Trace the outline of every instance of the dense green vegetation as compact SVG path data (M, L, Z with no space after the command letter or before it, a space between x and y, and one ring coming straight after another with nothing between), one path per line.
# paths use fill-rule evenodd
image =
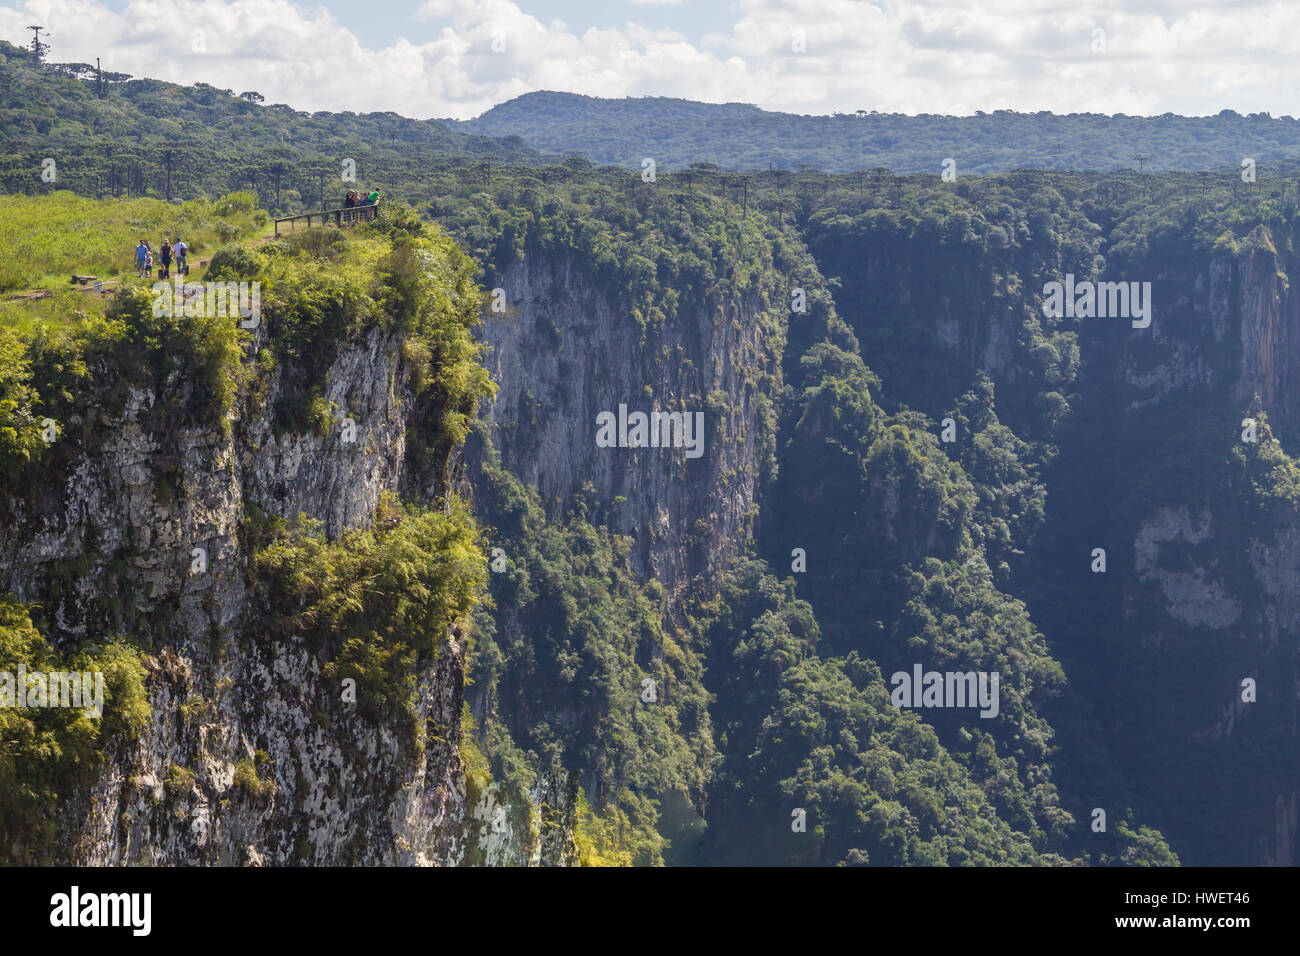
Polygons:
M85 712L92 698L88 687L82 698L83 706L17 706L11 701L0 707L0 856L7 861L42 861L58 836L53 811L61 800L71 799L92 779L102 764L106 746L135 738L148 722L150 714L139 650L121 640L83 647L73 653L59 653L33 624L28 609L11 598L0 600L0 672L17 681L22 666L28 675L55 671L103 674L103 711L101 717Z
M100 88L92 65L36 63L30 52L0 40L0 187L6 192L44 192L62 188L97 197L123 195L192 199L251 188L261 196L259 205L272 211L320 208L322 192L330 209L342 205L343 194L355 184L343 181L345 159L355 162L356 185L383 187L386 194L417 195L424 170L433 161L449 159L469 169L491 160L528 161L534 154L517 139L484 137L452 131L441 122L411 120L394 114L304 113L283 104L262 105L259 98L202 84L186 87L150 79L131 79L115 74ZM42 180L43 160L54 159L56 182Z
M1183 860L1247 863L1274 827L1266 793L1283 792L1294 773L1276 700L1251 705L1228 743L1214 730L1245 676L1282 670L1260 588L1270 589L1253 565L1295 508L1294 405L1285 397L1274 402L1280 423L1256 444L1242 443L1240 420L1260 407L1231 396L1242 367L1247 317L1232 300L1245 280L1275 281L1285 297L1296 254L1297 190L1288 176L1245 186L1239 179L1154 176L1137 185L1128 177L1027 173L942 184L930 176L857 190L851 176L835 178L792 212L819 264L840 286L836 299L880 379L842 372L806 396L784 455L778 512L788 511L769 544L773 560L818 521L835 548L802 584L832 640L838 623L876 622L880 661L907 646L988 655L1009 639L1003 689L1020 666L1033 673L1027 711L1051 723L1017 728L1012 737L1035 746L1013 754L1022 771L1058 748L1052 776L1063 806L1082 819L1089 802L1144 806L1138 817L1159 824ZM1135 559L1135 540L1148 522L1180 511L1213 525L1210 541L1168 544L1161 565L1204 568L1203 586L1224 589L1243 610L1227 631L1169 617L1166 597ZM1137 338L1124 322L1050 319L1040 311L1042 282L1071 272L1082 279L1151 280L1160 332ZM1155 403L1145 377L1190 351L1205 371ZM1213 312L1204 278L1221 271L1233 277L1217 295L1227 297L1228 333ZM1035 632L1048 636L1070 684L1043 680L1044 645ZM844 400L875 387L889 418ZM1112 562L1105 576L1088 573L1088 554L1104 545ZM858 500L851 524L819 503L834 500ZM945 415L956 425L953 443L936 442ZM907 585L897 569L910 563L917 576ZM1024 598L1020 611L993 589ZM1097 745L1104 736L1112 753L1104 759ZM854 456L872 463L855 473Z
M1148 157L1148 168L1159 170L1199 170L1237 166L1245 156L1262 163L1300 156L1300 120L1260 113L1243 116L1226 109L1215 117L1024 113L1002 110L966 117L877 113L867 101L857 113L813 116L769 112L747 104L711 104L660 97L605 99L559 92L534 92L495 106L474 120L453 124L453 128L497 137L516 136L538 151L553 154L579 153L596 162L613 164L640 172L643 158L652 157L661 169L682 169L699 162L734 170L810 167L834 173L883 167L902 173L939 173L945 158L954 158L959 173L986 173L1019 168L1112 170L1136 168L1138 156Z
M770 298L773 266L768 225L763 219L743 217L739 208L725 197L710 193L691 194L658 188L615 170L574 162L561 166L513 167L486 185L444 167L430 176L435 198L421 205L420 211L447 229L482 264L486 282L494 282L513 261L538 253L577 254L599 287L613 295L641 327L661 328L678 321L680 304L759 291Z
M252 557L256 574L265 584L271 627L280 634L301 634L326 652L325 677L339 684L350 679L355 683L357 703L363 712L376 718L400 714L413 720L417 668L432 661L451 627L468 624L468 615L480 599L487 567L477 543L477 531L465 505L454 499L448 511L403 508L391 499L380 504L370 528L349 530L334 542L323 537L318 522L302 518L290 525L277 519L258 529L254 537L270 539Z
M489 576L496 616L481 613L469 694L489 732L486 742L496 778L513 781L516 793L526 792L531 772L571 774L587 794L592 846L604 846L600 834L619 819L620 846L588 852L621 855L638 865L662 863L666 842L690 840L690 826L660 827L661 803L700 806L714 746L700 652L689 635L662 619L663 591L657 582L638 583L627 563L627 540L599 527L599 505L585 496L571 502L562 518L548 522L535 493L497 465L489 447L475 479L478 507L488 522L500 568Z
M1045 488L1037 476L1051 446L1026 443L998 419L992 381L961 366L903 373L953 394L953 415L974 437L948 458L936 438L935 422L900 405L892 414L881 407L881 380L861 362L856 337L834 311L831 292L792 232L781 234L782 196L758 216L701 189L661 191L573 163L482 188L446 177L442 197L427 209L479 254L491 282L518 256L565 250L627 301L668 300L703 277L726 275L729 264L693 251L702 237L739 235L729 245L807 292L808 312L791 323L785 363L789 388L776 485L763 508L764 539L775 563L794 546L805 547L817 566L801 583L812 605L793 597L764 604L778 584L757 564L743 565L725 603L702 606L689 643L709 666L700 678L714 695L709 711L718 757L709 770L697 745L692 767L661 746L637 748L638 781L610 757L636 741L664 740L643 725L635 735L618 728L636 708L636 681L646 675L636 651L609 642L641 628L622 617L643 600L616 584L593 609L590 628L574 623L593 593L581 577L600 538L587 520L604 521L599 503L579 496L552 522L492 460L474 480L483 521L496 528L511 571L492 575L496 614L480 628L493 638L479 647L476 699L497 776L518 775L517 793L554 765L578 776L587 795L583 853L591 860L658 860L641 837L610 843L616 819L631 833L670 832L684 817L663 811L664 781L673 781L709 826L702 841L698 822L668 837L669 862L1169 862L1175 859L1157 832L1133 820L1132 802L1103 747L1061 757L1049 710L1076 744L1096 730L1021 604L999 587L1043 520ZM890 706L881 675L917 660L942 669L999 671L1003 676L1003 710L997 720L971 728L955 717L901 715ZM857 767L857 753L878 737L884 762L912 768L907 801ZM1117 822L1109 837L1088 840L1086 800L1105 795ZM1041 389L1060 384L1072 333L1052 328L1057 359L1042 358ZM620 665L599 678L600 694L573 688L589 658ZM571 597L563 615L546 609L545 589L513 585L525 575ZM1045 336L1022 294L1015 302L1028 328L1022 348L1031 353ZM814 810L809 842L790 832L790 809ZM918 219L890 207L872 222L921 228ZM1102 780L1085 793L1060 793L1052 778ZM926 726L921 752L887 736ZM659 799L658 812L638 817L628 793ZM787 726L796 699L812 709L808 727ZM891 181L885 194L919 202L912 183ZM857 708L864 723L842 728L830 715ZM977 252L958 230L946 255ZM649 249L659 262L655 271L637 272L634 262ZM891 252L918 239L894 234L879 240ZM1051 437L1055 422L1038 415L1042 400L1024 401ZM784 320L776 320L767 333L785 343ZM853 796L825 789L853 779ZM1081 235L1097 228L1069 211ZM846 750L821 750L822 741L846 740ZM773 682L795 660L807 669ZM623 581L601 561L601 578ZM910 767L922 751L935 764ZM699 778L682 785L682 766ZM917 813L929 822L916 837Z
M1122 609L1058 572L1078 559L1062 550L1102 537L1120 551L1167 487L1203 488L1217 500L1250 502L1249 533L1268 536L1267 503L1292 499L1292 465L1276 445L1263 452L1277 461L1245 491L1234 474L1232 411L1221 407L1216 424L1187 412L1214 396L1190 391L1169 406L1167 422L1137 420L1122 469L1112 468L1116 405L1126 394L1122 330L1043 316L1039 289L1069 271L1084 279L1152 275L1159 302L1177 301L1214 256L1290 255L1296 208L1293 186L1276 176L1246 187L1235 175L1186 177L1023 173L942 184L937 177L756 177L748 214L788 230L769 245L773 266L809 292L809 313L790 324L777 480L762 506L763 549L772 567L786 565L792 547L806 548L810 566L793 596L763 604L776 585L756 564L729 587L727 601L699 614L717 762L705 788L706 838L675 839L676 860L818 862L1016 861L1168 864L1178 860L1152 822L1174 825L1173 843L1192 859L1245 860L1242 833L1267 828L1269 809L1193 769L1209 761L1230 774L1281 781L1292 771L1267 738L1240 748L1171 747L1173 736L1205 721L1215 696L1213 672L1259 670L1259 663L1197 653L1172 670L1153 647L1136 656ZM634 204L668 202L690 233L660 232L668 265L640 286L662 297L694 267L688 244L720 219L744 222L735 180L705 169L661 178L657 190L574 162L492 182L489 190L446 176L444 194L427 209L477 252L490 278L533 249L571 249L597 274L622 267L640 250L624 239ZM881 754L918 772L904 801L858 770L857 753L898 721L880 678L919 659L936 668L1000 672L1004 706L996 720L973 723L932 711L921 716L933 770L895 740ZM1144 682L1161 688L1169 715L1181 700L1203 702L1116 745L1104 726ZM1205 837L1186 829L1182 800L1157 781L1173 759L1149 760L1154 751L1177 752L1184 789L1197 792ZM1235 355L1207 329L1196 345L1227 374ZM609 842L596 849L607 822L584 824L590 859L620 859ZM1182 478L1150 473L1150 433L1172 436L1159 457ZM788 813L809 808L811 842L790 831ZM1223 437L1218 451L1185 452L1211 426ZM867 722L850 731L829 717L856 708ZM1100 805L1111 819L1107 834L1092 833L1089 814ZM803 662L784 689L757 676L787 673L791 661ZM796 703L811 708L807 727L789 725ZM1105 496L1124 487L1134 498L1120 511ZM938 441L943 417L953 418L956 441ZM1239 559L1229 578L1249 583L1253 572ZM955 343L943 339L936 318L959 330ZM610 288L627 288L638 276L622 270ZM1241 810L1235 827L1224 826L1223 806ZM763 666L769 640L788 649ZM1007 331L991 352L989 321ZM1195 329L1165 311L1166 328ZM1168 269L1180 257L1191 257L1181 275ZM575 206L585 219L583 230L570 227ZM834 786L853 779L852 800ZM871 829L853 823L876 813Z
M830 658L813 607L796 597L794 580L779 581L759 562L742 562L733 570L704 619L718 660L710 672L721 675L715 712L720 738L728 742L717 772L704 859L726 864L971 865L1085 862L1160 865L1177 864L1160 834L1122 818L1110 836L1088 840L1071 813L1056 804L1051 787L1041 785L1029 796L1016 780L1016 761L999 759L997 741L979 725L937 730L915 712L893 708L880 667L856 651ZM792 813L806 812L806 833L792 829ZM1029 822L1037 809L1043 829Z

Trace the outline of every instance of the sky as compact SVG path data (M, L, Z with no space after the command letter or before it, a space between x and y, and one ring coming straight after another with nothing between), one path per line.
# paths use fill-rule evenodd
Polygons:
M312 111L393 111L407 116L469 118L518 95L540 89L597 96L667 96L714 102L747 102L772 110L809 114L868 111L967 115L992 110L1208 115L1223 109L1300 116L1300 2L1149 0L709 0L331 0L299 3L288 0L0 0L0 37L17 44L29 43L31 23L49 30L53 62L93 62L98 55L107 69L182 83L201 81Z

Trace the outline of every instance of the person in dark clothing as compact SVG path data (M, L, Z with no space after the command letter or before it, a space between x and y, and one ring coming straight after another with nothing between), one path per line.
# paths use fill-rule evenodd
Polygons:
M165 279L170 277L170 267L172 259L172 248L166 238L164 238L159 251L162 271L161 278Z

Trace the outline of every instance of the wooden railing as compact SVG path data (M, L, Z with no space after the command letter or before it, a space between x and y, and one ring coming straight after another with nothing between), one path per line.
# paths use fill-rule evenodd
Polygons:
M374 219L378 206L378 200L373 204L314 211L293 216L274 219L275 227L275 235L279 236L279 228L282 223L290 223L290 232L293 232L297 221L305 220L308 228L312 226L313 219L319 220L320 225L324 226L331 222L340 227Z

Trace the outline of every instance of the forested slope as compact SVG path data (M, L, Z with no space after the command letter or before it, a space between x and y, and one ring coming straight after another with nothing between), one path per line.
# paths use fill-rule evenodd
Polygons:
M829 116L789 115L739 103L715 104L660 97L609 99L557 92L533 92L498 105L473 120L448 123L455 129L492 136L518 136L533 149L552 154L580 153L594 161L638 170L644 158L652 157L661 168L682 169L696 163L713 164L732 171L813 168L834 173L883 167L902 173L937 172L949 157L962 173L988 173L1015 169L1110 170L1138 168L1140 156L1146 169L1190 171L1238 166L1244 157L1269 162L1300 156L1300 120L1259 113L1244 116L1229 110L1207 117L1029 113L1000 110L968 116L888 114L875 111L868 93L857 111Z

